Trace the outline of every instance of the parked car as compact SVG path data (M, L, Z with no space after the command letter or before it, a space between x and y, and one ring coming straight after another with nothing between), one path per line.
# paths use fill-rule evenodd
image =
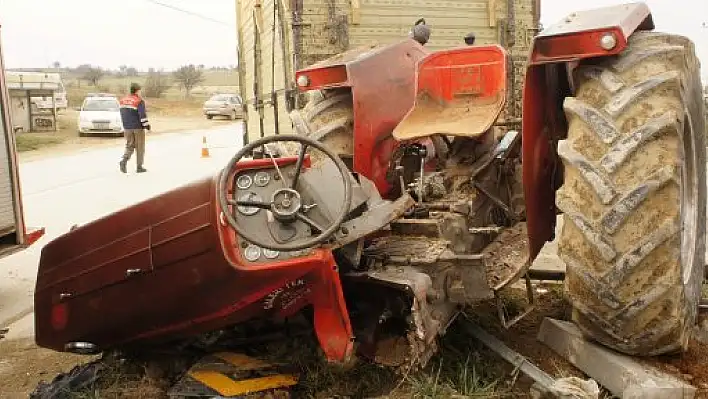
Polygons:
M243 118L242 98L236 94L217 94L208 99L203 106L203 112L207 119L211 119L215 116L224 116L233 120Z
M117 97L111 94L89 94L84 100L80 110L78 122L79 136L85 136L93 134L109 134L117 136L122 136L124 131L120 114L120 106Z

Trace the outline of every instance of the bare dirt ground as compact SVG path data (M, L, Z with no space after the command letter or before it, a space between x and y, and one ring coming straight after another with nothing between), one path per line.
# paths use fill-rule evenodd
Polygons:
M59 373L68 371L75 366L90 359L85 356L61 354L35 346L33 339L22 339L18 340L0 340L0 398L27 398L28 394L36 387L40 380L51 380Z

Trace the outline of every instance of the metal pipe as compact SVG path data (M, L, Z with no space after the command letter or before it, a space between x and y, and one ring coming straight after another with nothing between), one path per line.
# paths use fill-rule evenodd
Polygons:
M543 270L529 269L528 271L530 279L537 280L560 281L564 281L566 273L562 270Z
M469 333L495 352L508 362L532 379L543 388L547 390L554 384L555 380L548 374L539 368L522 355L514 351L499 340L485 331L477 325L472 323L467 317L468 323L463 324L463 328Z

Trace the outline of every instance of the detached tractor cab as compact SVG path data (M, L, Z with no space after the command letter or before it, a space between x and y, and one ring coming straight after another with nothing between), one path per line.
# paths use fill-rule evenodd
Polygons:
M565 215L559 250L567 266L566 291L574 307L573 319L586 335L627 354L654 355L685 349L697 314L704 255L706 186L703 106L697 60L692 43L686 38L654 32L649 9L641 3L576 13L536 37L524 85L523 127L520 133L499 122L506 99L508 55L500 46L468 46L432 53L411 38L390 45L345 53L296 73L297 85L311 96L305 108L290 113L299 135L271 135L245 146L216 177L191 184L76 229L52 241L42 252L35 296L36 340L41 347L86 353L121 348L138 348L197 337L216 330L252 336L264 325L274 325L297 314L307 314L328 360L347 363L357 354L394 368L424 365L436 350L436 341L465 305L500 297L501 290L523 277L529 286L528 267L553 234L559 210ZM532 310L533 296L529 308L516 315L499 314L507 327Z

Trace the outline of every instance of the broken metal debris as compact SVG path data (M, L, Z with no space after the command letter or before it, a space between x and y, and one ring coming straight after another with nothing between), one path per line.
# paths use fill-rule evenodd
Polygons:
M211 398L217 395L224 398L239 397L255 393L267 392L287 393L287 389L297 384L299 376L289 373L281 373L276 366L240 353L226 352L220 352L207 355L194 364L170 390L167 394L173 398Z

